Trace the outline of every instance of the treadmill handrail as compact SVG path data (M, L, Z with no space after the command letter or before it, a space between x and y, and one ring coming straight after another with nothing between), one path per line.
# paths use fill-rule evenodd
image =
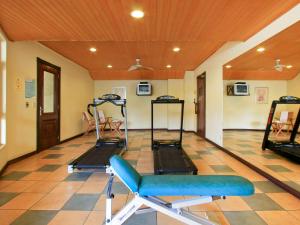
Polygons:
M151 148L153 149L155 139L154 138L154 111L154 104L180 104L181 106L181 115L180 120L181 118L180 125L180 132L179 145L182 146L182 142L183 128L183 124L184 106L184 100L174 99L168 99L166 100L151 100Z
M168 99L164 100L151 100L151 103L154 104L180 104L184 103L184 100L172 99Z
M97 106L99 106L107 102L109 102L115 105L116 106L121 106L121 113L125 120L125 138L126 142L125 145L126 151L128 148L128 127L127 114L126 99L111 100L107 99L95 98L93 100L93 104L89 104L94 107L94 118L96 125L96 130L97 142L100 138L99 121L99 116L97 112Z
M101 105L107 102L109 102L117 106L125 106L126 104L126 99L113 100L107 99L95 98L94 100L94 104L97 106Z

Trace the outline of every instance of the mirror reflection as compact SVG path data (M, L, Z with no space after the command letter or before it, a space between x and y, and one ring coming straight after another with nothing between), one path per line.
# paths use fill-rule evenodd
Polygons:
M300 100L290 99L283 98L279 101L282 96L293 96L300 98L300 21L280 33L224 65L223 70L224 100L224 138L223 143L224 147L243 159L287 185L300 192L300 147L299 122L297 125L297 117L299 112ZM275 102L276 107L271 107L274 100Z

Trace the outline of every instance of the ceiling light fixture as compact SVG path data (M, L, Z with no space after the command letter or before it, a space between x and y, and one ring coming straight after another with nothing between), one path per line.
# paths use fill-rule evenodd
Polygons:
M175 52L179 52L180 50L180 48L178 47L174 47L173 50Z
M94 47L92 47L88 50L90 50L90 52L96 52L98 50Z
M139 19L144 17L144 12L140 10L134 10L130 13L132 17Z
M292 65L286 65L286 68L289 69L293 67Z
M112 68L112 65L110 63L108 66L107 64L107 68Z
M173 67L169 64L165 66L167 67L165 68L169 68Z
M229 65L224 66L228 69L232 68L232 66L228 64Z
M257 47L257 52L264 52L265 50L265 48L263 47L259 47L258 49Z

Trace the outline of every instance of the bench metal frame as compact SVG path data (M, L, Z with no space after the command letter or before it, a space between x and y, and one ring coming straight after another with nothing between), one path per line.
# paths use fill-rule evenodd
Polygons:
M182 200L177 200L172 202L168 202L161 199L155 196L142 196L137 193L138 192L134 193L134 198L117 213L114 215L112 215L112 200L114 197L112 190L113 180L115 175L125 184L130 191L130 189L119 175L114 171L112 167L110 167L105 171L110 174L110 177L108 183L106 203L106 216L105 225L120 225L124 223L127 219L135 213L136 214L145 213L155 211L160 212L186 224L193 225L217 225L213 222L207 218L198 216L191 213L182 208L196 205L205 204L221 198L226 198L221 196L202 196L194 198ZM149 208L139 208L144 205Z

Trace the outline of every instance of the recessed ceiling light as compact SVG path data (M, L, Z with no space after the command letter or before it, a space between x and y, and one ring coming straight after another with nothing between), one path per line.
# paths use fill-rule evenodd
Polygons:
M112 65L110 63L108 66L107 64L107 68L112 68Z
M228 64L229 65L224 66L228 69L233 67L232 66Z
M140 10L134 10L131 12L131 16L135 18L139 19L144 17L144 12Z
M257 47L257 52L264 52L265 50L265 48L263 47L259 47L258 49Z
M94 47L91 47L89 50L92 52L96 52L98 50Z
M178 47L174 47L173 50L175 52L179 52L180 50L180 48Z
M169 68L173 67L169 64L165 66L167 67L165 68Z
M291 65L287 65L286 68L290 69L290 68L294 67Z

